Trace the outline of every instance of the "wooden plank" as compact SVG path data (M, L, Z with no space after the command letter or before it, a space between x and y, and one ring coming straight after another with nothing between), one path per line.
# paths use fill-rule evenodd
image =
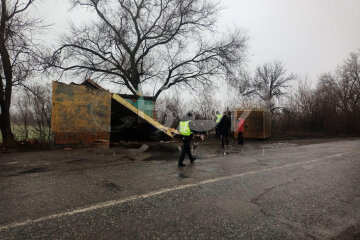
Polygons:
M177 130L164 126L146 114L142 111L137 108L123 98L117 94L112 94L112 98L130 110L149 123L156 128L160 130L170 137L173 138L175 134L179 134L179 132Z

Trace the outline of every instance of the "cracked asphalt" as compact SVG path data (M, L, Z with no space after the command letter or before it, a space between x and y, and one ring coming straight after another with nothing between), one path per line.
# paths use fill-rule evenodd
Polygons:
M360 238L360 138L302 143L296 142L268 145L248 143L244 148L238 148L230 154L224 156L219 154L208 158L204 155L193 164L179 170L176 166L176 159L164 161L131 161L120 154L97 154L83 150L0 154L0 239L352 239Z

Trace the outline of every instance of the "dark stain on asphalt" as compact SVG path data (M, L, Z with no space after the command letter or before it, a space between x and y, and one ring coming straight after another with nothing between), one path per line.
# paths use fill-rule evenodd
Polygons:
M179 177L185 179L185 178L189 178L189 176L183 173L179 173Z
M336 235L332 240L340 240L347 239L356 240L360 240L360 224L354 224L345 229L341 232Z
M80 163L78 164L89 161L86 159L76 159L72 160L66 161L66 163Z
M46 168L44 167L39 167L35 168L31 168L31 169L20 172L19 173L19 174L23 174L36 173L45 172L46 170Z
M269 193L273 190L280 187L284 186L294 181L292 180L290 181L288 181L284 183L271 187L266 189L261 193L251 199L251 203L259 205L258 204L259 200L265 196L265 195Z
M99 185L106 188L108 190L114 193L116 193L122 191L121 187L118 185L112 182L108 181L104 181L99 184Z
M12 177L20 176L23 175L27 174L38 173L46 172L49 170L45 167L35 167L37 168L33 168L19 172L12 174L7 175L7 176Z

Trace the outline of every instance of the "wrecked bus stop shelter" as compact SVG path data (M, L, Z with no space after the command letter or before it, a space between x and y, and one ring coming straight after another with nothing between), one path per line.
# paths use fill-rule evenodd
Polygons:
M271 135L271 114L269 111L263 110L235 110L233 113L233 126L236 128L239 117L243 118L246 122L246 126L247 126L244 132L244 138L261 139L265 139L270 137ZM238 133L234 130L234 137L236 138L238 137Z
M122 140L167 140L179 133L175 130L162 125L155 120L154 102L153 98L114 94L102 88L91 80L87 80L81 84L66 84L54 81L52 92L52 131L55 145L88 145L100 143L105 145Z

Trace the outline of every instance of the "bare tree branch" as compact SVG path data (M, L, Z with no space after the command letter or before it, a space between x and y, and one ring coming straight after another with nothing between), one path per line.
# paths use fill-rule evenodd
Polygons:
M275 110L276 108L273 100L278 99L285 94L284 90L288 87L288 83L293 80L296 79L296 75L291 73L286 76L286 71L285 67L283 63L278 61L265 63L256 68L254 77L252 77L246 73L241 75L243 78L241 83L245 84L240 89L241 93L245 96L256 96L258 97L267 104L271 111Z
M226 75L232 67L241 65L245 56L247 41L247 35L239 30L220 37L218 41L214 41L208 36L215 33L214 29L219 8L218 2L203 0L73 0L74 6L86 7L94 12L98 18L96 22L80 27L73 27L72 32L54 52L48 66L65 71L70 71L74 73L92 75L126 87L131 92L135 95L141 84L155 85L160 86L154 91L156 99L165 90L171 87L183 85L195 89L197 84L204 85L209 85L218 78ZM203 39L211 39L209 42Z
M0 125L3 138L5 144L10 145L14 144L14 137L11 130L10 119L10 113L9 111L11 102L13 87L19 86L35 72L37 71L40 65L38 59L39 56L33 35L38 32L42 25L41 20L24 14L34 2L34 0L25 0L27 1L18 0L14 1L10 0L1 0L0 39L0 55L1 59L0 66L0 74L1 78L0 85L0 102L1 112L0 119L1 125Z

